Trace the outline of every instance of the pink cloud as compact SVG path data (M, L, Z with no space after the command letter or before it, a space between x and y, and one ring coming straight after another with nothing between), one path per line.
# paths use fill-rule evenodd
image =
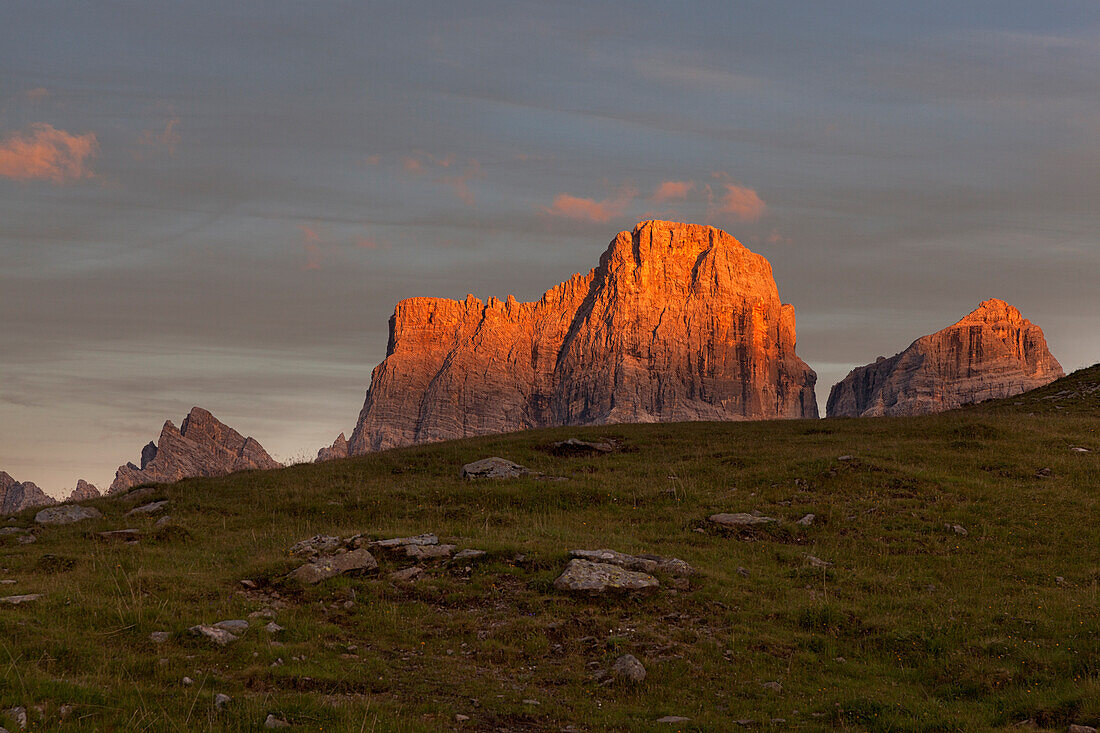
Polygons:
M766 205L759 195L755 190L732 181L727 173L721 171L712 173L712 177L721 181L717 202L715 198L715 193L709 184L704 187L708 198L708 217L712 217L718 214L732 215L738 222L753 222L758 220L766 210Z
M356 243L358 247L366 249L374 250L379 248L379 242L373 238L367 237L359 237Z
M306 255L306 262L301 269L306 270L320 270L323 253L320 246L320 239L318 234L314 230L307 226L303 225L298 225L298 229L302 232L303 238L303 245Z
M46 88L40 87L35 88L25 92L25 96L29 99L34 100L42 99L50 96L50 92Z
M12 134L0 142L0 176L22 181L31 180L46 180L58 184L94 177L88 163L98 152L99 146L95 133L74 135L45 123L36 123L31 125L29 132Z
M662 202L672 200L681 200L686 198L688 193L696 187L694 181L663 181L650 199L654 202Z
M615 217L622 215L637 196L637 189L632 186L624 185L619 189L615 195L599 201L589 198L582 198L564 193L556 195L551 207L540 207L542 211L555 216L604 223Z
M369 166L378 165L380 161L380 155L369 155L364 160L365 164Z
M473 180L484 176L479 163L476 159L470 159L466 168L462 174L455 176L443 176L438 181L451 187L458 198L469 206L473 206L475 202L474 195L468 184Z
M402 160L402 165L405 171L413 174L417 174L423 172L423 165L420 160L413 157L404 157Z
M174 156L176 145L182 140L179 134L176 130L179 120L178 116L173 115L166 123L165 128L160 133L149 130L143 131L139 139L140 144L150 147L160 147L167 151L170 156Z

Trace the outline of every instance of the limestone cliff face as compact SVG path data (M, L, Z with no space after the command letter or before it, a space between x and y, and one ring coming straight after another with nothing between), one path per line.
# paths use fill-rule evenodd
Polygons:
M815 374L795 353L795 319L793 307L780 302L769 262L714 227L648 220L616 236L594 270L557 285L535 303L499 300L414 298L399 302L391 319L388 358L373 371L371 386L348 447L351 455L403 445L547 426L690 420L730 420L816 417Z
M66 500L68 502L77 502L100 497L101 493L97 487L82 479L78 479L76 487L72 491Z
M114 493L142 483L177 481L184 478L219 476L242 470L280 468L279 464L251 437L246 438L219 421L208 411L195 406L178 429L169 421L165 422L157 444L148 443L142 451L140 468L131 463L120 466L108 493Z
M32 482L18 482L5 472L0 471L0 515L5 515L17 513L29 508L47 506L57 504L56 500L49 496Z
M828 416L869 416L926 414L955 408L968 403L1010 396L1045 385L1063 376L1062 367L1048 350L1042 330L1023 317L1016 308L997 298L983 302L962 320L936 333L920 338L899 354L856 369L832 388L827 407Z

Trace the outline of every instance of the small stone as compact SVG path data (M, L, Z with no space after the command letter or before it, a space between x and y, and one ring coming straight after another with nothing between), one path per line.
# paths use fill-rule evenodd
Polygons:
M135 529L123 529L119 530L113 530L96 533L97 538L104 541L118 541L130 544L135 543L140 539L141 534L139 530Z
M419 566L412 566L394 572L389 575L390 579L395 582L411 582L418 578L423 572L423 568Z
M965 528L958 524L953 524L952 528L955 533L962 536L967 536L969 533Z
M853 456L849 454L844 454L846 455L839 456L836 460L843 462L847 462L853 460Z
M833 565L833 563L828 561L823 560L815 556L807 554L805 557L812 567L819 568L824 568L829 567Z
M540 704L539 700L527 698L529 699L522 699L522 703L526 705L538 706Z
M0 585L2 585L15 584L17 581L13 579L0 579Z
M669 715L656 719L656 723L671 724L689 722L691 719L687 717L672 715Z
M59 708L59 715L62 721L68 720L74 712L74 706L69 704L62 704Z
M813 525L815 518L815 514L810 513L795 522L795 524L802 526L809 526Z
M97 509L74 504L49 507L38 512L35 517L35 522L44 525L57 525L73 523L89 519L102 518L102 513Z
M516 478L533 474L530 469L500 457L495 456L476 461L463 466L461 470L461 477L469 479L499 479Z
M264 724L264 728L269 729L278 729L291 727L289 723L285 719L278 717L273 714L269 714L265 720Z
M602 593L608 591L647 591L659 587L657 579L646 573L627 570L618 566L605 563L599 563L578 559L571 559L562 574L555 580L554 585L557 590L587 593Z
M284 631L284 628L273 621L270 621L264 628L267 633L272 634L278 633Z
M0 603L4 603L12 605L18 605L35 601L43 596L40 594L24 594L22 595L15 595L3 597L0 597Z
M614 445L604 442L592 442L580 440L576 438L570 438L564 441L555 442L552 446L551 452L555 455L566 456L600 454L610 453L614 451Z
M187 676L184 676L181 681L182 685L189 686L193 685L193 679Z
M454 718L455 722L459 722L459 723L468 721L470 718L469 716L462 714L455 714Z
M224 693L220 693L215 695L213 703L216 710L220 711L224 709L228 704L232 702L232 698Z
M406 556L413 559L420 560L426 560L444 558L450 557L457 549L455 545L445 544L437 545L410 545L405 548Z
M782 692L782 686L780 682L776 681L770 681L762 684L763 688L773 692Z
M367 549L358 549L349 552L320 558L299 568L291 573L289 578L305 585L312 585L344 573L365 572L377 569L377 562Z
M35 535L29 533L18 536L16 540L18 544L28 544L36 542L36 538Z
M1076 724L1070 724L1067 729L1067 733L1097 733L1097 729L1091 726Z
M203 637L221 646L225 646L230 643L237 640L238 637L226 630L215 626L201 625L197 625L189 628L189 633L194 636Z
M750 571L746 568L739 566L736 572L743 577L750 577Z
M452 559L456 561L478 559L483 557L487 554L486 551L475 549L463 549L454 555Z
M165 515L158 519L154 524L154 528L161 528L166 526L170 524L172 520L171 515Z
M253 581L249 579L243 579L239 581L242 586L248 589L257 589L257 584Z
M1046 466L1042 468L1038 469L1035 475L1036 478L1049 478L1052 474L1052 470Z
M296 557L314 558L324 554L328 554L333 552L340 547L341 541L339 537L320 535L316 535L307 539L298 542L290 548L290 554Z
M163 631L155 631L150 633L149 637L150 641L156 644L162 644L168 642L171 636L169 632Z
M249 627L248 621L244 620L235 619L233 620L227 620L219 621L213 625L217 628L239 634L247 631Z
M1086 453L1091 452L1088 448L1074 446L1070 448L1071 451L1081 453Z
M626 654L619 657L612 666L612 673L619 678L635 684L643 682L647 676L647 672L645 668L637 658L630 654Z
M417 545L422 546L438 544L438 539L436 535L429 533L415 536L401 537L375 541L370 543L372 546L385 549L394 548L402 548L409 545Z
M136 507L127 512L127 516L136 515L149 515L157 513L161 511L169 504L169 500L159 500L161 501L156 501Z
M28 718L26 709L21 706L16 706L5 711L8 716L18 725L20 729L26 729L28 724Z

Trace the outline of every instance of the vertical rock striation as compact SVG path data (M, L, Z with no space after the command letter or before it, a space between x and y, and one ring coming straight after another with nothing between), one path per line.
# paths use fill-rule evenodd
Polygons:
M847 377L832 388L827 405L827 416L870 416L926 414L955 408L969 403L1010 396L1045 385L1063 376L1062 367L1048 350L1042 330L1023 317L1017 309L1001 300L991 299L983 302L972 312L956 323L938 332L918 339L901 353L852 370Z
M647 220L617 235L593 271L573 277L550 290L537 302L467 299L413 298L399 302L391 319L387 359L374 370L365 403L347 449L351 455L410 444L546 426L693 420L733 420L818 417L813 387L817 376L795 353L794 307L781 303L768 261L716 227Z
M278 468L282 465L272 459L257 441L250 437L246 438L236 431L217 420L211 413L195 406L178 429L170 421L166 421L156 444L150 443L142 449L140 467L130 463L120 466L107 493L114 493L142 483L177 481L184 478L220 476L242 470Z

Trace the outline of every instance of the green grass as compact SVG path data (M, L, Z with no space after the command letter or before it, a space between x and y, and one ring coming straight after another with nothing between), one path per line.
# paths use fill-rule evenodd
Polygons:
M752 719L764 730L968 731L1006 729L1023 719L1048 729L1100 722L1100 389L1100 366L1028 395L932 417L560 428L404 449L354 459L161 486L147 499L168 498L175 528L154 532L151 520L123 517L133 502L113 498L93 501L104 519L40 530L33 545L0 537L0 578L16 579L0 593L44 593L36 604L0 608L0 708L25 705L34 728L72 730L258 730L270 712L309 730L392 731L481 730L730 730L735 720ZM394 585L386 575L404 565L384 557L375 576L338 579L301 591L278 580L297 565L286 549L316 533L386 537L424 532L491 554L467 568L438 564L413 585ZM573 547L680 556L698 569L687 591L665 587L649 596L578 600L551 586ZM240 640L223 649L186 636L186 628L273 608L283 631L274 645L259 618ZM462 463L497 454L567 481L465 482L457 476ZM711 531L703 520L713 512L756 510L785 522L743 537ZM591 458L554 458L544 447L568 436L618 439L624 451ZM637 688L605 683L600 673L627 651L643 661L650 676ZM130 527L149 531L136 546L103 543L94 532ZM677 727L652 722L669 714L692 718ZM158 629L174 633L169 642L156 646L147 637ZM234 698L222 713L212 709L217 692ZM807 553L834 563L825 569L810 567ZM810 528L791 524L811 511L818 518ZM260 584L254 592L239 585L245 577Z

